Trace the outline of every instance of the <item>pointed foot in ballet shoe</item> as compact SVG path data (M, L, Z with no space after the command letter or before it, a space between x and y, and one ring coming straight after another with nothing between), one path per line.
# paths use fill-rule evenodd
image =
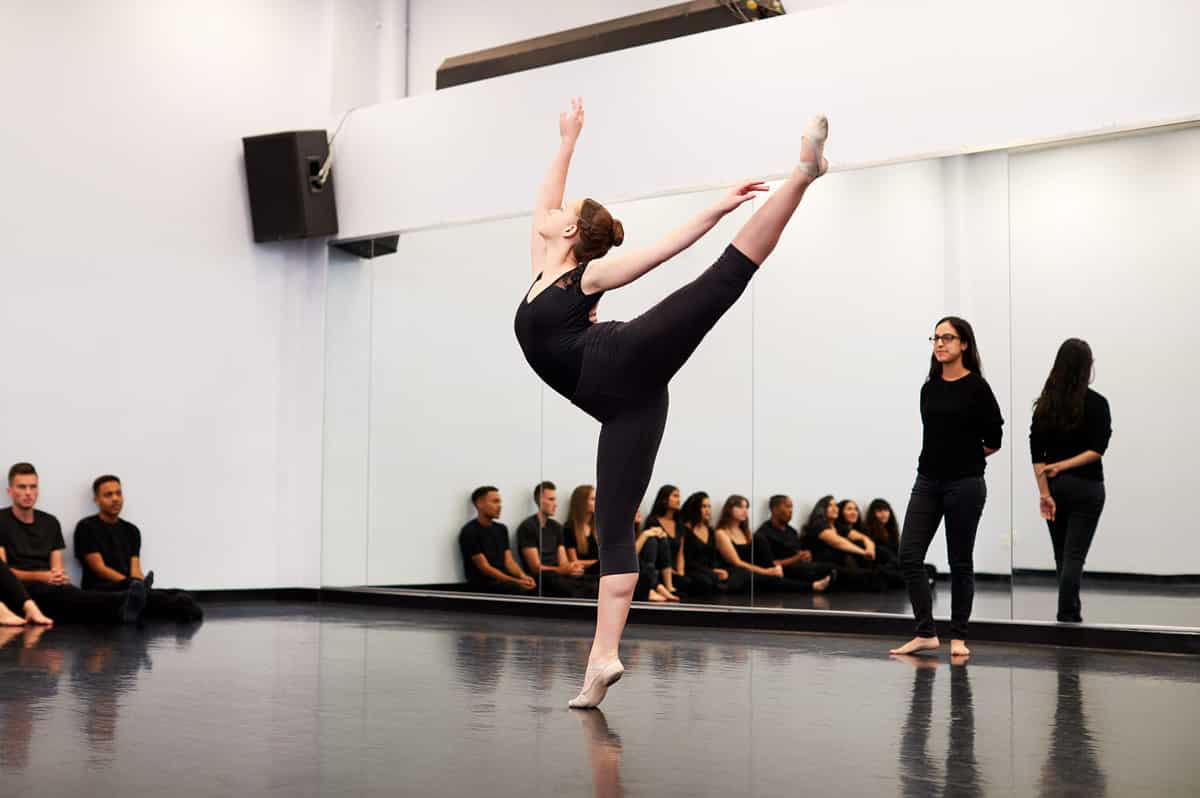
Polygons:
M828 136L828 119L823 115L816 115L808 122L802 135L801 157L798 169L815 179L825 174L828 169L828 162L823 156L823 149Z
M938 650L941 641L936 637L925 638L917 637L897 648L890 650L889 654L896 655L907 655L922 652Z
M580 693L568 703L569 708L576 709L588 709L598 707L605 697L609 687L616 683L623 676L624 670L622 663L617 659L601 665L588 668L585 674L585 681L584 686Z

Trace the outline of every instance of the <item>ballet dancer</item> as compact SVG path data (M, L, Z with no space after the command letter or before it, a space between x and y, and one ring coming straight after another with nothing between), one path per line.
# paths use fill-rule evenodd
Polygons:
M669 379L682 367L710 329L735 302L778 241L809 185L828 170L823 154L828 127L824 116L811 119L802 136L799 162L790 175L753 214L715 263L696 279L629 322L596 322L595 308L603 293L627 285L691 246L729 213L767 188L761 180L741 182L710 207L651 245L620 256L608 252L624 240L623 226L601 205L590 198L562 204L569 164L585 121L583 104L577 97L559 119L560 145L536 199L531 236L532 284L517 307L515 333L530 366L549 386L601 423L597 457L597 524L601 572L596 629L580 694L568 703L573 708L596 707L624 671L617 652L638 577L638 561L632 529L637 506L646 491L666 423Z

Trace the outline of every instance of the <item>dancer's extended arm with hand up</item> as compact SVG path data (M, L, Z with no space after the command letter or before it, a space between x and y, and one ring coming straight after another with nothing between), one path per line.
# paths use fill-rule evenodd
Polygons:
M566 181L571 159L584 123L584 110L581 98L571 100L571 110L559 114L560 145L540 187L535 201L531 239L531 262L534 275L540 271L546 241L538 231L540 224L551 210L562 209Z
M594 293L618 288L634 281L692 245L715 226L724 216L760 193L768 190L764 180L748 180L736 185L718 201L652 245L621 254L610 254L591 263L584 274L582 287L585 293Z

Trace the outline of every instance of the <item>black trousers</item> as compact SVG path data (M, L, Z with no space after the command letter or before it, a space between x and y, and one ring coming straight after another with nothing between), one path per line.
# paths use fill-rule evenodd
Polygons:
M184 623L202 620L203 610L193 596L183 591L174 589L151 589L147 594L147 603L142 617L146 620L164 620ZM127 590L131 580L127 579L118 583L109 583L88 588L89 591L106 592L122 592Z
M24 617L24 604L30 597L25 587L5 563L0 562L0 599L14 614Z
M725 592L732 594L742 594L754 591L760 591L764 593L780 593L784 592L805 593L811 593L813 580L807 581L753 573L746 569L729 567L730 576L725 585Z
M954 639L966 639L974 594L973 550L978 526L986 499L986 485L983 477L970 477L953 480L938 480L918 474L905 515L901 538L900 560L917 624L917 637L933 637L937 635L932 613L932 594L923 560L943 517L946 525L946 539L952 586L951 607L951 632Z
M72 585L57 586L40 583L28 583L26 588L30 596L44 613L56 622L101 623L122 623L124 607L127 593L123 591L84 591Z
M1064 473L1050 481L1050 491L1056 503L1056 520L1047 522L1054 553L1059 584L1059 596L1057 618L1059 622L1082 622L1080 590L1085 560L1093 540L1106 499L1105 486L1102 481L1091 480Z
M809 563L799 562L784 567L784 578L789 580L810 583L823 579L831 574L836 570L835 566L827 562L814 561Z
M572 401L602 423L597 454L596 521L600 534L599 557L602 575L638 572L639 568L633 529L635 513L647 490L666 423L669 403L667 384L725 312L736 302L757 270L757 265L731 245L709 269L638 317L627 322L597 325L589 334L579 386Z
M576 577L543 570L538 576L541 588L541 594L545 596L563 598L587 598L596 599L598 588L596 577L584 576Z

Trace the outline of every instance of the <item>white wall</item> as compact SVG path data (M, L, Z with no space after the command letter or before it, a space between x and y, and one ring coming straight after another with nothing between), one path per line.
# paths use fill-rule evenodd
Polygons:
M1093 570L1200 574L1200 544L1191 528L1190 502L1197 490L1197 474L1190 464L1200 444L1196 399L1200 386L1193 352L1197 339L1193 303L1200 284L1200 127L1012 155L1014 396L1022 445L1015 467L1015 562L1019 567L1053 568L1053 557L1044 523L1038 518L1036 489L1030 471L1027 438L1031 404L1039 394L1061 342L1071 336L1089 341L1096 359L1096 389L1109 399L1113 416L1113 440L1104 461L1108 501L1086 566Z
M1013 0L997 10L949 0L914 0L894 3L847 3L512 75L361 110L347 121L339 147L340 211L344 237L526 211L556 139L556 115L570 96L582 95L588 105L588 124L573 169L572 185L609 200L787 171L795 157L799 132L813 111L827 111L833 123L829 156L838 165L1010 146L1019 142L1193 115L1200 109L1200 6L1186 0L1107 3L1102 14L1084 0L1053 3Z
M7 345L7 377L0 395L0 463L31 460L41 470L42 508L60 516L69 540L76 519L93 511L89 483L99 473L112 471L124 477L128 517L143 528L145 564L157 571L161 584L201 588L319 585L323 315L326 251L323 241L257 247L251 240L240 139L244 135L326 125L334 106L334 3L281 0L274 2L9 3L0 12L0 74L4 75L6 122L0 129L8 201L0 221L5 247L5 278L0 307Z

